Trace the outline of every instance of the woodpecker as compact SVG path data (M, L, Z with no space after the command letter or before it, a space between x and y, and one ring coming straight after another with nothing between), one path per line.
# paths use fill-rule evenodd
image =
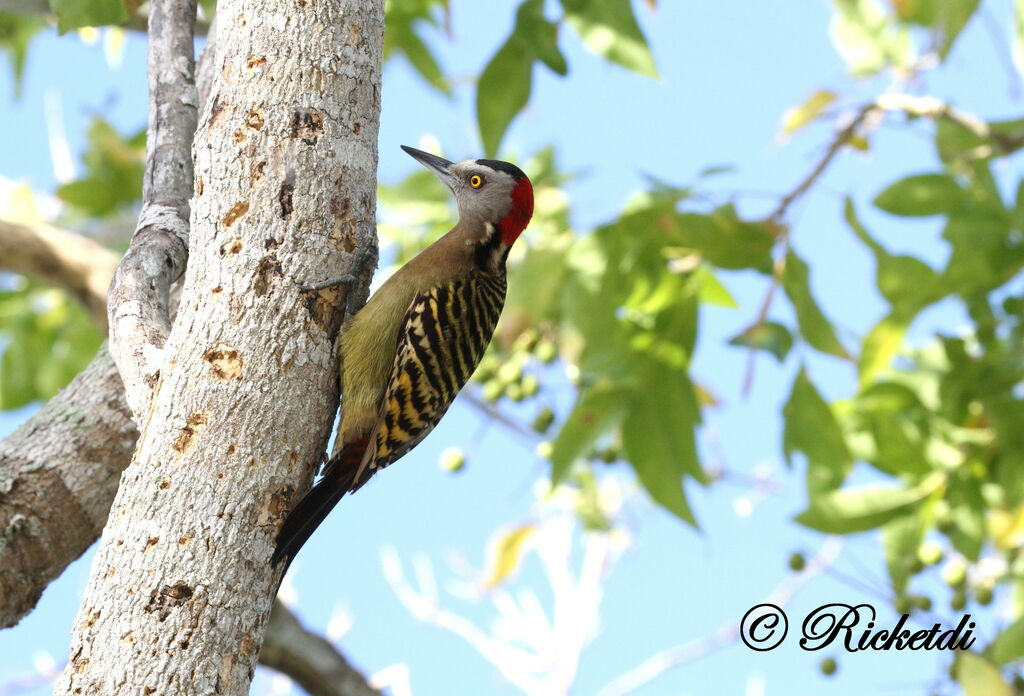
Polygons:
M340 377L342 396L341 416L333 454L325 466L321 479L288 516L278 536L272 563L291 560L344 494L358 490L376 473L405 455L431 432L474 371L490 341L502 309L506 291L506 261L510 248L532 219L533 189L529 178L515 165L501 161L473 158L456 163L404 145L402 149L436 175L449 188L457 204L458 222L452 229L394 273L342 328L339 338Z

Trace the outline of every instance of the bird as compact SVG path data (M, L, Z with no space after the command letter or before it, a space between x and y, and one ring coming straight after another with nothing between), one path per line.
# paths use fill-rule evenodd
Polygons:
M272 565L291 560L342 497L361 488L374 475L408 453L432 431L474 371L492 337L504 304L506 289L506 262L510 249L528 225L533 215L534 195L531 179L513 163L488 159L468 159L456 162L404 145L402 149L438 177L455 198L458 220L454 227L396 271L342 327L338 341L341 412L334 449L318 481L287 516L278 535Z

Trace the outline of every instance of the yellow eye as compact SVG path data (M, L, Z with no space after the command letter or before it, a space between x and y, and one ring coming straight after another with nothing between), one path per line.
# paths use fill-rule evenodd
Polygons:
M472 175L469 180L470 186L476 189L480 188L483 185L484 181L482 177L478 175Z

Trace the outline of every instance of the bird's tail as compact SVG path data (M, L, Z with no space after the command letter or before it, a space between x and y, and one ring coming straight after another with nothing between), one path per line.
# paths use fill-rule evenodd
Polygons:
M368 438L360 438L344 446L328 463L323 477L299 502L286 519L278 535L276 548L272 557L272 564L276 566L282 561L286 561L286 567L343 496L358 486L354 486L354 480L368 443Z

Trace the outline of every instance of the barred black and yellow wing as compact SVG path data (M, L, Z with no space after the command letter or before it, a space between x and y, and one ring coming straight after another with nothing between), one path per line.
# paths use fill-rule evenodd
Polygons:
M433 288L416 296L406 314L394 361L378 419L362 462L353 482L352 490L358 488L376 472L397 460L418 444L437 424L476 368L492 336L504 303L506 286L504 274L486 274L474 272L459 280Z

